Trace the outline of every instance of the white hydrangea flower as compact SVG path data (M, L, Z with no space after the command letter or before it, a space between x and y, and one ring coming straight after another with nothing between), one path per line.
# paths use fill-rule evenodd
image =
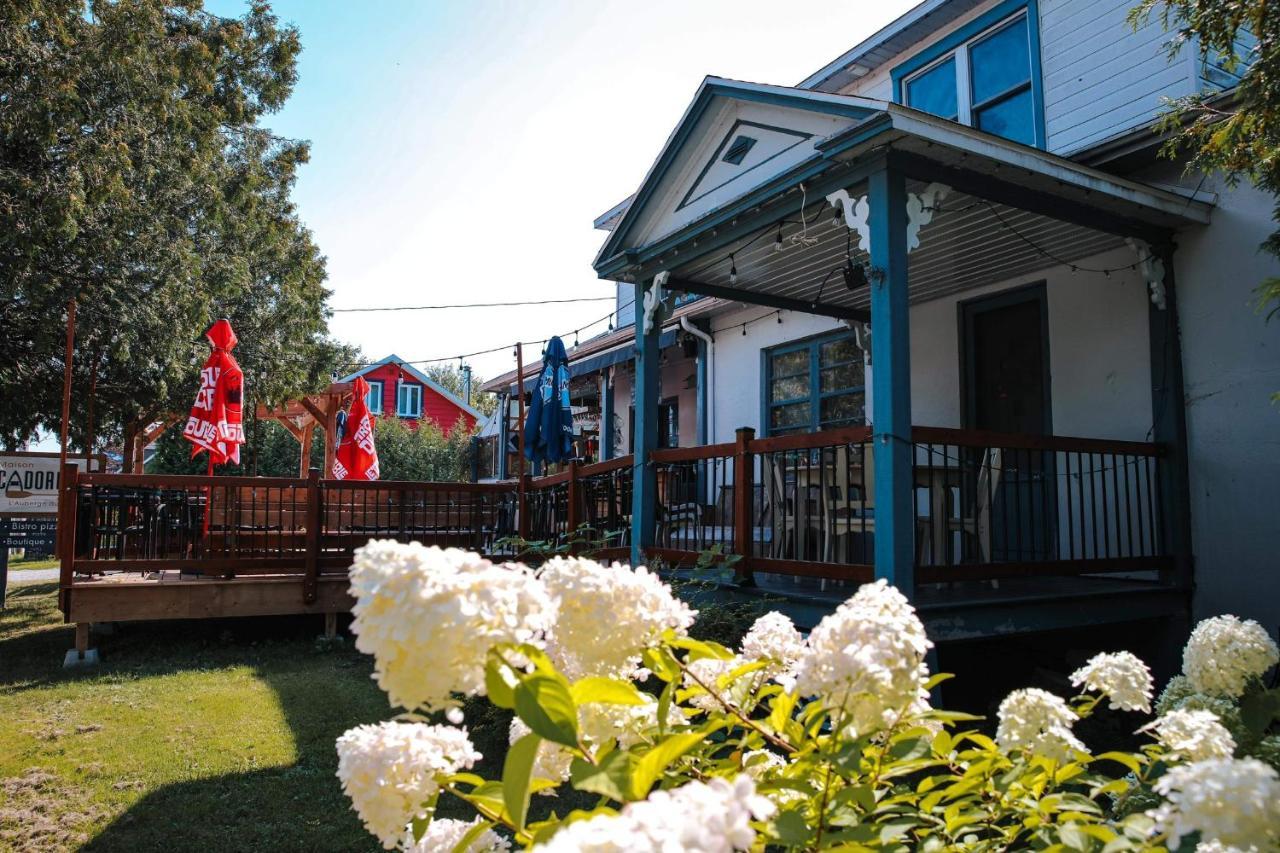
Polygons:
M537 642L554 620L554 606L540 582L524 566L498 566L470 552L375 540L356 551L350 574L350 592L356 599L352 629L357 636L356 648L375 657L375 677L393 704L410 709L435 709L456 704L453 694L484 695L484 669L488 650L496 644Z
M1155 791L1166 798L1166 803L1146 813L1155 820L1158 831L1168 833L1170 849L1177 848L1183 836L1198 832L1202 842L1212 842L1239 847L1254 845L1267 849L1280 842L1280 777L1274 769L1256 759L1215 758L1173 767L1153 784Z
M744 673L730 680L730 675L736 670L751 663L740 655L728 659L708 658L699 658L687 664L688 672L684 675L683 686L687 689L698 689L698 693L689 698L689 704L705 712L719 712L725 710L720 701L704 689L709 688L731 705L740 708L746 705L760 677L760 671Z
M1196 853L1259 853L1258 847L1251 845L1244 847L1224 844L1218 841L1203 841L1198 843L1195 849Z
M775 611L766 614L757 619L742 641L742 656L749 661L767 660L771 664L764 672L767 677L776 680L789 690L794 687L794 667L805 651L804 639L788 616Z
M452 819L439 819L431 821L421 839L414 843L410 833L404 845L405 853L452 853L467 835L478 825L485 822L482 818L478 817L470 822ZM503 853L512 849L510 842L489 828L478 834L460 853Z
M749 850L756 841L756 832L749 821L768 819L777 809L767 798L756 793L753 778L744 774L731 781L716 777L707 782L692 782L670 791L656 790L647 800L628 804L618 815L603 815L570 824L557 832L548 842L536 849L552 853L575 851L590 853L726 853Z
M616 563L609 567L588 559L558 557L550 560L539 570L538 576L555 602L558 611L554 631L548 643L548 652L559 669L572 680L590 676L631 678L635 673L643 650L656 644L664 631L670 627L683 636L696 614L669 587L643 566L635 569Z
M1242 696L1249 681L1260 677L1280 660L1280 649L1263 627L1253 620L1242 620L1230 614L1204 620L1197 625L1184 648L1183 671L1197 692L1232 697Z
M1150 713L1154 682L1149 668L1141 659L1129 652L1097 654L1070 676L1072 685L1101 693L1109 698L1109 706L1113 709Z
M768 750L759 749L749 751L743 754L742 761L744 771L754 779L758 781L771 772L785 768L788 764L782 756Z
M426 803L439 789L438 778L471 767L482 758L472 745L465 730L417 723L383 722L351 728L337 740L338 764L337 775L367 829L380 840L384 848L393 849L403 840L409 821L428 815Z
M1072 750L1087 751L1085 746L1070 729L1077 717L1062 698L1039 688L1028 688L1013 691L1001 703L998 709L997 743L1006 751L1022 749L1033 754L1060 761L1069 760Z
M808 648L796 666L796 690L803 696L817 696L830 708L845 710L845 724L860 735L890 725L924 693L923 686L928 674L923 658L932 644L927 638L922 624L906 598L882 579L859 589L857 593L828 616L824 617L808 638Z
M1187 761L1200 761L1213 758L1230 758L1234 753L1236 744L1230 732L1222 725L1218 716L1211 711L1178 709L1170 712L1143 727L1138 731L1152 731L1159 742L1175 756Z

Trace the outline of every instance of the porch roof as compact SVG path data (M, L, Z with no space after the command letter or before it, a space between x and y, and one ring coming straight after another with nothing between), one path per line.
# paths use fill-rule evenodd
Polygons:
M622 281L642 279L666 269L676 280L671 287L727 298L773 304L754 297L767 295L814 305L814 312L854 318L863 315L867 296L821 285L822 279L851 255L847 228L834 227L826 195L840 189L856 190L870 171L888 161L907 175L913 193L936 181L953 190L921 232L921 247L911 255L909 278L913 300L1078 260L1123 245L1126 237L1163 245L1178 228L1207 224L1213 206L1193 196L1111 175L1052 154L893 103L793 88L707 78L595 261L599 276ZM727 179L695 218L675 207L672 200L691 197L711 167L720 168L725 145L745 125L805 134L807 138ZM772 252L775 231L799 251ZM833 131L820 136L811 117L826 116ZM797 232L810 240L792 244ZM760 120L764 108L773 124Z

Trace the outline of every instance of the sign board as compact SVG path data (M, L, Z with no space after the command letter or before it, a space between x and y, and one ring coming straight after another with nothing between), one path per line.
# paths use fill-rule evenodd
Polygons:
M0 517L26 517L57 514L60 473L59 468L59 455L55 453L15 452L0 453ZM89 461L82 457L68 458L68 462L74 463L83 473ZM101 459L94 458L92 470L97 471L102 470Z
M55 551L57 523L56 518L7 519L9 525L8 548L25 549L27 558L53 556Z

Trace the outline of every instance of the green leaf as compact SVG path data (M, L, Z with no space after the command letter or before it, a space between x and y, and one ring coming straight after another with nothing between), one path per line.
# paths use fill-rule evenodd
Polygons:
M1122 765L1135 774L1141 774L1141 763L1132 755L1127 753L1113 751L1100 754L1094 758L1095 761L1100 760L1108 760L1116 762Z
M688 733L676 734L670 736L641 757L636 767L632 781L632 791L636 799L643 799L657 780L670 765L674 761L699 744L721 726L717 725L711 728Z
M601 677L586 677L574 683L571 688L571 695L576 705L595 703L618 705L646 705L648 700L632 683L616 679Z
M657 716L660 735L665 735L667 731L668 721L673 696L677 682L673 680L667 683L662 691L658 701Z
M632 799L632 776L635 768L636 760L632 754L623 750L615 750L604 757L598 764L594 765L576 758L572 762L570 770L572 784L577 790L600 794L619 802L625 802Z
M452 853L466 853L471 849L471 845L486 831L492 828L493 824L487 821L480 821L467 832L452 849ZM419 837L414 840L420 840Z
M502 780L503 788L503 801L510 816L517 829L523 829L530 800L530 786L534 764L542 739L534 732L522 737L510 746L504 764Z
M686 637L673 639L669 644L671 647L684 649L689 651L689 661L705 658L712 658L722 660L728 660L734 657L733 653L720 644L709 641L705 642Z
M507 668L496 655L490 654L486 663L485 672L485 683L486 691L489 701L497 707L509 710L514 709L514 689L503 676L502 671Z
M795 810L788 810L779 814L774 824L778 839L786 847L800 847L806 845L811 835L808 823L801 811Z
M550 741L572 747L578 747L577 712L570 690L563 678L538 672L524 678L514 691L514 704L517 714L533 732Z

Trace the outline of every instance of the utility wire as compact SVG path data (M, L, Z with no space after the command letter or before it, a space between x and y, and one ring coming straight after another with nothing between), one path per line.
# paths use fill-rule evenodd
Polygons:
M453 309L531 306L606 301L614 301L615 296L515 301L505 301L481 303L467 303L409 306L395 306L340 308L330 309L334 313L392 312Z

